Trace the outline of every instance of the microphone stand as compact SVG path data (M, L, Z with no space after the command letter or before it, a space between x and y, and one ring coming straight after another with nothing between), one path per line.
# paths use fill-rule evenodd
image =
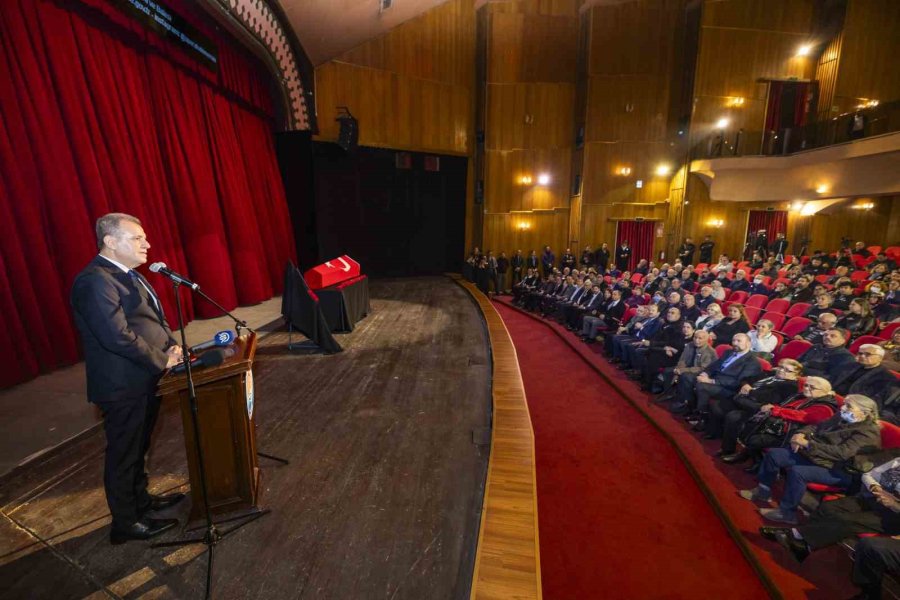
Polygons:
M195 450L197 454L201 497L203 503L206 528L203 538L192 538L151 544L152 548L184 546L201 543L207 546L208 559L206 575L205 594L204 598L208 600L210 596L214 557L214 548L222 538L249 523L271 512L267 508L246 516L244 521L223 531L219 530L213 521L208 501L205 462L200 436L198 406L186 338L184 321L180 295L180 283L173 280L173 284L183 356L188 358L184 361Z

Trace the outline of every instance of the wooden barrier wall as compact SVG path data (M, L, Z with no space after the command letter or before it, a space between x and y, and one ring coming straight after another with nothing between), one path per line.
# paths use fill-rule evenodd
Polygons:
M537 249L549 243L558 253L565 249L568 233L571 159L574 142L574 117L578 27L578 0L507 0L488 3L479 9L484 29L484 104L482 111L484 134L484 248L507 251ZM550 178L546 185L538 182L542 173Z

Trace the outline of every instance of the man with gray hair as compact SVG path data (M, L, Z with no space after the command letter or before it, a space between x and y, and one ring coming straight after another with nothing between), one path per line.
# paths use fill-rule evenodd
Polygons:
M900 409L900 383L892 373L882 365L885 353L884 348L875 344L862 344L857 351L855 363L850 363L832 377L834 390L843 396L850 394L860 394L873 399L877 403L883 419L895 420Z
M107 500L112 516L111 543L117 544L136 539L148 539L175 526L178 520L149 518L148 513L172 506L183 499L184 495L152 496L147 491L148 478L144 468L144 460L159 411L160 400L156 395L157 382L167 369L181 362L182 352L173 337L158 297L149 282L134 269L145 263L150 246L140 222L136 217L121 213L111 213L100 218L95 226L99 253L75 278L71 294L75 323L80 333L84 348L88 400L99 407L103 416L107 440L104 481Z
M810 324L805 330L794 336L794 340L801 340L816 344L821 342L826 331L833 329L837 322L837 316L829 312L821 313L817 318L816 323Z

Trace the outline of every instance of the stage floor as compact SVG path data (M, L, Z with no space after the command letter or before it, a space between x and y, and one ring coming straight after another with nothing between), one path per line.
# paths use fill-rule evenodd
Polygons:
M352 333L337 336L346 352L333 356L293 354L286 349L287 333L274 332L261 339L255 370L258 450L291 460L286 467L263 459L263 506L273 512L238 531L216 547L213 592L214 599L278 598L413 599L468 598L489 449L482 442L491 417L489 350L480 314L463 289L448 279L438 277L371 281L372 312ZM203 545L174 549L153 549L144 541L114 547L108 544L109 518L102 487L103 435L101 431L20 473L0 487L0 598L202 598L207 555ZM159 493L186 488L187 469L178 407L164 407L149 458L152 490ZM188 502L173 511L184 522ZM178 531L160 537L160 542L180 537Z

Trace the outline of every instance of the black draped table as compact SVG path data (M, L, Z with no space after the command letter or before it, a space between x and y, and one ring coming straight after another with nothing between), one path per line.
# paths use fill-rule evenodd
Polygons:
M367 276L363 275L353 279L328 287L314 291L319 299L319 305L331 332L347 332L352 331L356 323L362 319L371 311Z

